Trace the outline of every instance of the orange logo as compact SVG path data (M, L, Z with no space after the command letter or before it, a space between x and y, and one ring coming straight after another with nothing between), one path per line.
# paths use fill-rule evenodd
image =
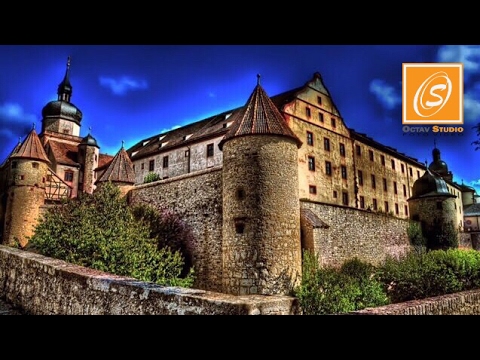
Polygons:
M459 125L464 123L463 114L463 63L403 63L402 86L402 124L418 124L425 125L444 124Z

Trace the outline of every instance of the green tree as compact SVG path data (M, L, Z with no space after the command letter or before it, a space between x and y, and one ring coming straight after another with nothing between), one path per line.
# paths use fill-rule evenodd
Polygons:
M150 228L145 223L136 219L118 187L108 181L100 187L94 194L83 194L76 199L65 200L61 205L50 208L37 225L33 235L29 240L26 250L35 251L47 256L63 260L75 264L123 276L133 277L139 280L153 282L163 285L189 287L193 284L194 276L193 267L185 276L181 275L184 268L184 256L179 250L175 251L167 246L159 248L156 239L150 236Z

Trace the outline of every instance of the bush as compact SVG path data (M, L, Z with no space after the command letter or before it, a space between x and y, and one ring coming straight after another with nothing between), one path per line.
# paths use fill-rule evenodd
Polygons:
M160 175L156 173L152 172L149 172L144 178L144 183L148 183L160 180Z
M407 230L407 234L411 245L418 251L424 251L426 247L427 243L427 239L424 237L420 223L412 221L410 221Z
M373 267L356 259L346 263L339 269L331 267L320 268L319 259L310 251L304 251L302 274L302 279L301 283L294 291L294 295L298 298L300 306L304 315L335 314L349 312L362 309L366 307L374 307L384 305L388 303L388 299L382 285L374 278Z
M118 275L131 277L144 281L149 281L168 286L177 286L190 287L193 283L193 269L185 276L181 276L184 266L184 258L180 251L174 251L168 247L159 248L155 239L150 238L150 228L143 223L136 220L130 208L121 196L119 188L109 182L102 185L93 195L83 194L76 199L68 199L61 205L50 208L36 226L34 235L30 238L26 249L75 264L96 269Z

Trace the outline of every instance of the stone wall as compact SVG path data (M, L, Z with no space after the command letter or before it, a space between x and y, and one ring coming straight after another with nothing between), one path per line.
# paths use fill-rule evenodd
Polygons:
M369 211L302 200L301 208L310 210L329 227L313 228L313 239L304 239L303 244L313 244L314 250L319 256L322 265L339 266L345 261L355 257L373 264L380 264L388 255L398 257L411 249L407 233L408 221L383 214L379 214ZM307 232L304 236L308 236Z
M167 287L118 276L70 264L65 262L11 247L0 245L0 297L26 314L39 315L292 315L299 314L298 304L295 298L283 296L235 296L201 290L175 287Z
M137 186L129 192L129 200L131 204L149 204L158 209L167 207L175 212L187 225L191 229L194 236L194 243L190 245L196 250L192 259L196 275L195 288L207 290L221 291L222 259L222 175L221 168L213 168L190 174L182 175L177 177Z

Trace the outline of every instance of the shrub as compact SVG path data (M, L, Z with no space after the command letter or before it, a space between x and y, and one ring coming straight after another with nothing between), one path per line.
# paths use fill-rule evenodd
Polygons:
M144 178L144 183L148 183L160 180L160 175L156 173L152 172L149 172Z
M427 239L424 237L420 223L414 221L410 221L408 225L407 232L408 237L411 245L418 251L423 251L426 247L427 243Z
M30 238L26 249L75 264L123 276L131 277L144 281L151 281L162 285L190 287L193 283L193 269L185 277L181 276L185 260L179 251L174 251L167 247L158 248L156 241L150 237L150 228L143 223L136 221L130 208L120 194L119 188L109 182L100 187L93 195L85 194L76 199L68 199L61 205L50 208L36 226L34 235Z

